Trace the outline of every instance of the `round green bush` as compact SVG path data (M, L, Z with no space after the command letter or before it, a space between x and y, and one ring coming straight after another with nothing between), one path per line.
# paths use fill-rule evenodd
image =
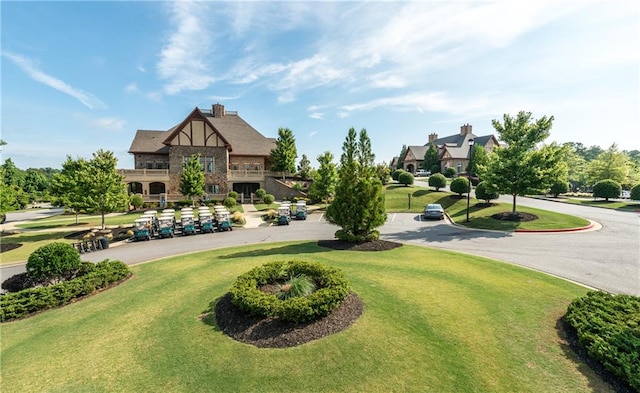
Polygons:
M610 198L618 198L620 195L622 190L621 185L617 182L611 179L606 179L600 181L594 185L593 190L593 196L596 198L605 198L606 201Z
M483 200L487 203L490 203L491 200L496 199L501 195L498 192L495 187L488 183L483 181L479 183L476 187L475 192L476 198Z
M26 271L29 278L39 282L47 282L51 283L58 282L74 277L81 267L81 263L80 256L76 249L70 244L59 242L54 242L40 247L33 252L29 257L26 266Z
M437 191L441 188L442 188L446 187L447 181L445 177L445 176L440 173L436 173L438 174L432 175L430 176L428 182L429 186L434 187Z
M457 176L457 170L453 167L447 167L444 172L445 177L449 178L453 178L456 174Z
M260 188L255 191L255 196L261 200L266 196L266 190Z
M224 199L223 204L223 205L229 209L230 209L236 205L237 203L236 199L232 197L228 197Z
M267 317L276 317L286 321L297 323L311 321L324 317L333 311L347 296L349 292L349 284L340 270L328 267L321 264L301 261L276 261L255 268L237 278L230 290L231 300L233 304L243 311L249 314ZM291 297L282 300L274 293L268 292L261 289L265 284L276 285L284 283L292 277L297 277L302 275L308 277L313 281L317 289L308 296L298 297Z
M407 172L403 169L397 169L393 171L392 175L392 179L396 181L400 180L399 179L400 174Z
M268 205L270 205L274 203L275 199L274 195L270 194L266 194L263 199L263 202Z
M631 200L640 201L640 184L638 184L631 188L630 193L630 198Z
M451 191L460 195L469 192L469 180L465 177L458 177L451 181L450 187Z
M399 174L398 179L397 179L400 184L404 184L405 186L412 185L414 182L414 175L409 172L403 172Z
M230 191L232 192L229 192L228 197L231 198L236 199L236 201L238 197L238 193L234 191Z
M558 195L567 193L569 190L569 183L566 181L560 180L556 180L552 185L549 192L556 197L558 197Z

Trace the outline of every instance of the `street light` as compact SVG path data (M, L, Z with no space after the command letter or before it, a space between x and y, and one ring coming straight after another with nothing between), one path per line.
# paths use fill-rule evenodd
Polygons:
M471 156L473 146L474 144L474 140L470 138L468 142L469 146L469 152L468 175L469 187L467 195L467 203L466 222L469 222L470 202L470 193L472 188L471 185L471 173L472 165L471 167L472 161L472 154Z

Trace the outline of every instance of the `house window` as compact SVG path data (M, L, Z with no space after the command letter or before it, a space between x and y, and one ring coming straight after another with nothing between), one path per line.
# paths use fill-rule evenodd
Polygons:
M160 162L155 164L155 169L169 169L169 163L164 163Z
M205 163L204 167L206 172L209 173L214 173L215 169L214 161L214 157L205 157Z
M250 164L246 163L244 165L244 170L250 170Z
M145 164L145 168L148 169L153 169L154 165L153 162L146 162Z
M457 173L461 173L462 171L462 165L459 161L456 165L456 169Z
M206 192L212 194L219 194L220 192L220 188L218 184L210 184L206 185Z
M238 170L239 168L237 164L233 164L232 166L232 170Z
M259 171L260 169L260 164L254 164L254 170Z

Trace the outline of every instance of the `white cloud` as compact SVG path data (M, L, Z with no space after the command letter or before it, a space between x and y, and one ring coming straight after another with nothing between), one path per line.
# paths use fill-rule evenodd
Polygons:
M310 137L308 138L311 138L317 134L317 131L314 131L310 132L308 136Z
M414 111L445 112L450 113L463 113L478 109L484 106L485 100L477 98L469 98L465 100L454 100L447 97L443 92L435 92L431 93L415 93L398 96L386 97L376 99L354 104L344 105L339 108L346 112L352 112L369 111L381 107L391 108L401 112Z
M173 95L185 90L201 90L206 88L215 81L212 70L204 61L210 54L209 46L211 34L205 27L206 23L202 18L207 15L206 3L186 2L171 2L171 19L175 21L175 30L169 38L167 43L161 50L159 63L157 65L157 70L161 79L167 81L163 88L166 94Z
M136 83L135 82L131 82L133 83L129 83L126 87L125 85L125 92L130 93L139 93L140 91Z
M2 55L8 58L25 72L28 76L34 80L70 96L76 99L86 106L91 109L102 108L107 107L104 103L92 94L73 87L63 81L45 73L39 69L39 68L32 60L25 56L8 52L3 52Z
M103 118L92 121L92 125L99 128L110 131L119 131L123 129L126 123L126 121L122 119L114 118Z
M321 120L324 119L324 113L318 112L314 112L309 115L310 118L317 119Z

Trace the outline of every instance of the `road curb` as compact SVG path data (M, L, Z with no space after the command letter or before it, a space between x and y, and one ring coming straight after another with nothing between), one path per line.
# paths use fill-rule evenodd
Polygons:
M596 228L596 223L591 220L589 225L582 227L573 228L557 229L551 229L547 230L541 229L536 230L534 229L517 229L513 232L520 233L555 233L574 232L590 230Z

